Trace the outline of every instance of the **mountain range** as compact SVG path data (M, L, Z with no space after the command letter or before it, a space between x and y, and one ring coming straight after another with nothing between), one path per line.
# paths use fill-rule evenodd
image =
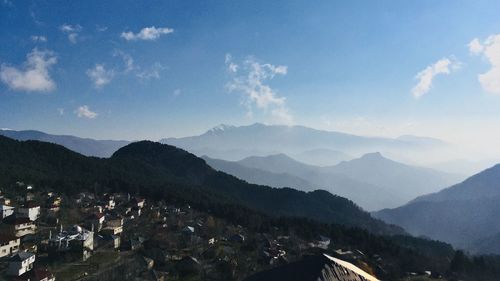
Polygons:
M397 208L381 210L373 215L389 223L393 223L403 227L412 234L418 236L423 236L447 242L473 252L500 254L500 222L497 217L500 211L500 166L496 165L473 176L458 184L454 185L439 192L419 197L405 205Z
M0 136L0 186L15 186L16 182L22 181L41 188L51 187L56 191L70 195L89 188L102 191L139 192L153 198L176 198L187 203L210 209L220 209L221 205L237 204L276 217L285 216L306 218L325 223L333 223L358 227L380 234L392 234L403 233L403 229L388 225L372 217L349 200L323 191L304 192L288 188L278 189L260 185L250 184L235 177L213 169L202 159L190 153L172 146L148 141L135 142L122 147L109 158L87 157L58 145L39 141L18 141Z
M19 131L3 129L0 132L1 135L18 140L38 140L58 144L77 152L87 156L104 157L109 157L118 149L130 143L129 141L119 140L98 140L87 138L83 138L67 135L54 135L34 130L25 130Z
M302 163L284 154L271 155L263 157L253 156L237 161L229 161L214 159L204 156L206 162L214 168L228 173L252 183L269 185L276 187L290 187L306 191L317 189L324 189L334 194L349 198L366 210L377 210L391 206L396 207L406 203L417 196L436 191L460 181L462 177L441 172L435 170L408 165L393 161L384 157L379 153L368 153L359 158L348 161L344 161L334 166L321 167Z
M336 165L339 161L352 159L352 156L359 156L369 152L378 151L388 155L404 155L416 162L421 159L433 158L447 153L450 147L446 142L436 139L412 136L404 136L397 138L371 137L354 135L340 132L319 130L301 126L266 125L258 123L246 126L240 126L220 125L200 135L180 138L168 138L160 140L160 142L173 145L187 150L199 156L206 155L213 158L234 161L251 156L262 156L282 153L293 156L302 161L320 166ZM318 154L330 155L331 159L325 159L325 157L318 157Z

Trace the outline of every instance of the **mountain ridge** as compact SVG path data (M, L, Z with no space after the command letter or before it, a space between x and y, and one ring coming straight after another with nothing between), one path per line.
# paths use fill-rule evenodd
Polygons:
M59 192L71 194L92 186L111 190L118 189L123 192L141 192L156 196L172 193L185 200L206 204L210 202L237 203L249 208L274 216L291 216L308 218L325 223L335 223L368 229L375 233L405 233L398 227L390 226L373 218L349 200L324 191L304 192L287 188L279 189L258 185L249 184L232 176L212 169L205 161L186 151L172 146L146 141L135 142L120 149L109 158L87 157L55 144L37 141L17 141L0 135L0 152L3 156L0 160L0 185L14 185L18 181L25 181L41 186L56 186Z
M98 140L90 138L83 138L70 135L56 135L34 130L9 130L1 129L0 134L1 135L19 140L36 140L49 142L61 145L87 156L104 157L109 157L118 149L130 143L129 141L121 140Z
M477 244L482 240L486 240L500 233L500 224L496 219L496 215L500 210L498 203L500 199L500 165L498 164L468 178L459 184L453 185L438 192L419 197L398 208L381 210L372 214L388 223L392 223L402 226L414 235L424 235L433 239L439 239L465 249L475 251L489 248L486 243ZM498 243L498 245L488 245L498 250L495 254L500 254L500 240L492 238L491 243Z

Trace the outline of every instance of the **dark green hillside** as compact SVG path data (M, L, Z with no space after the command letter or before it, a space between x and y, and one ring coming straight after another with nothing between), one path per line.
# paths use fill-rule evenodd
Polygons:
M111 158L105 159L86 157L58 145L34 141L21 142L0 136L0 173L3 183L8 185L18 181L53 187L63 192L74 193L82 189L92 187L97 188L124 189L134 192L161 194L163 192L174 192L188 201L194 196L210 196L215 201L242 205L271 215L304 217L327 223L335 223L364 228L374 233L385 234L403 233L400 228L394 227L372 218L350 201L344 198L332 195L325 191L303 192L291 189L276 189L265 186L249 184L232 176L214 170L201 159L183 150L168 145L146 141L137 142L126 146L115 152ZM203 194L193 194L181 189L187 187L200 189Z

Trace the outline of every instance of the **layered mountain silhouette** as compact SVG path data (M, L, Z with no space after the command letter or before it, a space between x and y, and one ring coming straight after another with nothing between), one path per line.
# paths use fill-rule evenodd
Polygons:
M213 159L206 157L207 162L214 168L228 173L252 183L265 184L276 187L291 187L306 191L314 189L324 189L330 192L350 199L367 210L378 210L383 208L399 206L420 195L439 190L461 180L460 176L440 172L430 169L407 165L390 160L384 157L379 153L371 153L350 161L345 161L335 166L323 167L304 164L291 158L284 154L271 155L263 157L253 156L234 162Z
M396 138L368 137L355 135L332 131L326 131L300 126L267 125L256 123L248 126L238 126L220 125L198 136L162 139L160 142L173 145L187 150L199 156L206 155L213 158L234 161L251 156L262 156L282 153L293 156L307 163L321 166L337 164L339 161L352 159L352 155L361 155L368 152L377 151L400 155L405 155L416 161L417 158L424 158L424 154L440 154L447 150L448 144L436 139L407 136ZM332 160L328 161L317 155L322 153L331 155Z
M273 216L291 216L307 218L321 222L356 226L379 234L403 233L402 229L388 225L373 218L349 200L323 191L305 192L287 188L280 189L259 185L250 184L235 177L213 169L202 159L190 153L172 146L148 141L134 142L120 149L109 158L87 157L55 144L36 141L18 141L0 136L0 185L11 186L20 181L42 187L50 187L67 194L77 193L84 189L114 190L145 193L151 196L171 196L191 202L214 208L220 204L237 204Z
M88 138L83 138L67 135L55 135L33 130L25 130L21 131L9 130L0 130L0 135L19 140L36 140L58 144L77 152L87 156L105 157L109 157L118 149L130 143L129 141L103 140L96 140Z
M500 222L497 217L500 210L500 165L496 165L471 177L460 183L433 194L422 196L401 207L393 209L385 209L373 214L387 222L402 226L411 233L418 236L425 236L447 242L459 247L475 252L500 254Z
M201 157L212 167L217 170L219 170L251 183L262 185L266 185L274 187L288 187L300 190L309 191L320 189L320 187L299 177L285 173L275 173L255 168L250 168L235 162L211 158L207 156Z

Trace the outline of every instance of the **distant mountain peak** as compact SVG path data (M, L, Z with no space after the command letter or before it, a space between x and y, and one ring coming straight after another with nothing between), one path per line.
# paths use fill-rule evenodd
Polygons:
M232 129L237 128L235 126L226 124L220 124L216 126L209 130L204 134L209 135L217 135L228 131Z
M372 153L367 153L361 156L359 159L365 160L378 161L385 161L390 159L384 157L381 152L370 152Z

